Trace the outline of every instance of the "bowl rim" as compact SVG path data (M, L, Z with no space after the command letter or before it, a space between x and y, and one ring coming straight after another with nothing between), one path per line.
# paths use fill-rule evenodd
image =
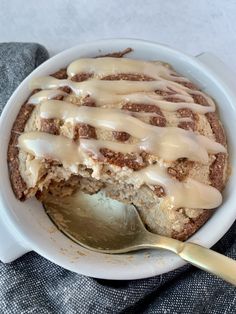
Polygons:
M166 45L155 43L155 42L137 39L121 38L109 39L98 40L78 45L61 52L49 59L33 71L17 88L8 101L4 109L0 118L0 130L1 130L3 122L7 117L8 112L16 98L22 87L22 84L28 81L44 68L53 63L58 63L58 60L84 48L95 47L101 45L107 45L112 47L112 43L114 43L129 46L140 44L152 46L156 49L163 50L163 49L169 53L174 54L180 58L184 58L188 64L208 73L209 78L218 82L227 96L231 99L236 97L226 85L222 79L218 76L208 67L195 58L170 47ZM28 237L27 233L18 223L17 219L9 209L10 203L5 198L0 190L0 199L3 205L3 209L1 215L4 215L9 226L13 227L19 237L24 245L37 252L41 255L55 263L65 268L70 269L67 265L61 263L52 256L45 250L39 247ZM216 236L201 242L202 245L209 247L216 243L226 232L234 222L233 215L230 217L226 217L227 219L221 224ZM128 278L124 278L119 275L107 278L103 275L97 275L93 272L87 273L79 272L82 274L104 279L139 279L149 277L155 275L155 272L151 271L147 268L141 273L132 273ZM185 264L185 262L181 260L172 267L169 267L168 272ZM194 236L190 238L191 241L198 242L197 231ZM207 223L202 228L206 229ZM236 212L234 218L236 217ZM156 274L159 274L157 271Z

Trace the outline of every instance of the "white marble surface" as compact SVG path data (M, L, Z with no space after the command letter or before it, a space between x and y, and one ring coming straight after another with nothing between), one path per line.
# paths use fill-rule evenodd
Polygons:
M0 0L0 42L7 41L32 41L41 43L47 47L51 55L77 44L102 38L123 37L130 37L151 40L167 44L190 54L194 55L204 51L209 51L213 52L231 67L236 69L236 0L86 0Z

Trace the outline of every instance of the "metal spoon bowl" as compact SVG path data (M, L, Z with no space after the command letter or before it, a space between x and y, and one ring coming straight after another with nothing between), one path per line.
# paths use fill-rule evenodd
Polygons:
M183 242L170 238L151 233L147 230L142 222L136 209L133 205L126 205L117 201L106 198L104 193L100 192L93 195L89 195L79 192L72 196L64 198L59 198L49 197L44 204L46 212L57 227L70 238L74 241L88 249L102 253L119 254L142 249L164 249L172 251L191 264L220 277L232 284L236 285L236 261L213 251L196 244L188 242Z

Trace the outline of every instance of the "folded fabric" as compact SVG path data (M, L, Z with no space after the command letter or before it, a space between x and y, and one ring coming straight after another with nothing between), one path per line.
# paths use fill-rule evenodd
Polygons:
M190 314L205 313L235 313L236 303L236 289L218 278L188 265L177 270L163 275L147 279L128 281L115 281L99 280L76 274L66 270L48 261L35 253L29 253L10 264L4 264L0 262L0 313L6 314L21 313L37 313L41 314L52 313L86 313L90 314L95 313L169 313L173 314L178 313ZM2 43L0 47L0 113L11 94L23 79L36 67L48 58L48 51L39 44L31 43ZM236 260L236 224L234 224L225 236L217 244L214 249Z
M42 46L38 44L34 43L2 43L0 46L0 113L9 98L13 92L23 79L27 76L39 65L47 59L49 55L46 49Z

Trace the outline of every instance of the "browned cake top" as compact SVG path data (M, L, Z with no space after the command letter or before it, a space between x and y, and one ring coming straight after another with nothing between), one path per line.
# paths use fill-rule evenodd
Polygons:
M49 184L48 169L56 168L56 176L66 180L72 175L85 176L81 166L91 170L89 176L104 182L115 179L118 183L122 181L138 190L147 185L161 201L160 206L176 211L182 210L209 209L217 207L222 201L220 192L225 184L227 163L226 140L221 124L215 112L215 103L209 96L199 90L186 78L179 75L169 66L161 62L150 62L123 58L103 57L101 58L85 58L74 61L65 69L59 71L51 76L34 79L31 83L31 89L34 93L23 106L13 127L12 137L9 149L9 164L13 188L18 198L23 199L34 194L44 186ZM197 224L201 225L206 220L200 217L209 217L209 212L199 212Z

